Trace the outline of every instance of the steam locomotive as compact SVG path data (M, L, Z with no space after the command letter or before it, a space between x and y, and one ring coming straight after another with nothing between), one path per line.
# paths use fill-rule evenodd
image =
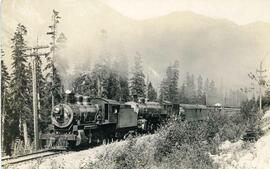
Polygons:
M51 119L52 123L49 127L48 132L40 135L40 139L43 145L47 148L73 148L78 146L91 144L95 145L100 144L104 141L108 142L113 139L120 139L125 138L130 135L134 135L138 132L143 133L152 132L169 117L169 113L170 108L165 106L166 110L157 102L148 102L142 99L142 100L124 103L121 103L117 101L103 98L91 98L87 96L76 95L72 92L67 92L65 99L65 103L59 104L54 107L51 113Z

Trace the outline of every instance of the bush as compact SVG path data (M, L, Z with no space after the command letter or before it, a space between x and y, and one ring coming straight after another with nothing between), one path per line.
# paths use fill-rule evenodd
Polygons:
M169 120L167 124L163 126L153 135L130 139L123 143L119 147L111 146L107 146L105 151L99 156L99 160L94 163L89 163L83 167L84 169L89 168L179 168L183 169L192 168L201 168L208 169L218 168L210 156L210 154L216 154L220 153L219 146L224 140L236 141L240 139L247 127L247 123L243 122L241 114L237 114L233 116L222 116L219 114L212 114L206 121L183 121L179 118L175 117Z
M151 144L153 143L153 139L150 137L146 136L143 140L132 138L128 140L123 144L121 144L121 146L116 147L108 145L107 146L103 153L99 155L99 159L97 162L93 163L89 163L81 167L84 169L101 168L146 168L154 161L153 156L153 147Z

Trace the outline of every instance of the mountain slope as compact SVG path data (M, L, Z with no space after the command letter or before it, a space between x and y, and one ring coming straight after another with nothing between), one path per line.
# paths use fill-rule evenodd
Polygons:
M45 1L29 1L25 0L20 2L10 1L6 1L2 4L3 42L8 58L5 59L10 63L10 51L11 42L10 40L18 22L25 24L28 29L28 39L29 45L34 45L38 35L40 44L45 44L50 40L46 33L50 20L52 8L58 10L62 18L59 25L59 31L64 33L68 39L67 49L59 64L64 64L71 65L77 62L80 63L93 64L96 59L105 50L109 53L111 58L114 59L121 54L125 54L132 62L132 58L137 51L143 56L145 67L145 73L149 75L151 81L158 87L166 67L176 59L180 61L181 82L186 71L208 77L217 81L223 80L227 86L233 86L238 88L242 85L249 85L247 73L255 70L258 65L259 60L259 56L263 56L270 48L269 44L270 40L270 24L257 22L246 25L238 25L225 19L215 19L186 11L182 12L176 12L163 16L145 20L134 20L123 16L113 9L97 0L90 1L86 0L82 0L78 2L73 0ZM270 68L270 60L267 56L265 62ZM63 76L67 73L62 72Z

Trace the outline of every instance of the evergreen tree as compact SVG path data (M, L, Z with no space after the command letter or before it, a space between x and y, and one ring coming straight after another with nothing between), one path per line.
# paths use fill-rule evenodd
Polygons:
M179 63L178 61L174 61L176 62L174 63L172 69L173 67L173 74L171 82L170 90L171 96L171 100L172 102L176 102L180 101L178 99L178 88L179 72Z
M107 93L107 98L110 99L117 100L119 101L121 96L120 77L119 73L120 73L118 69L119 63L119 61L117 60L115 60L112 65L112 66L109 70L109 76L108 76L106 89Z
M51 106L46 107L47 94L46 91L46 83L45 79L43 75L42 66L42 61L40 57L36 57L36 71L37 89L38 106L39 122L39 131L45 132L44 131L50 122L50 112Z
M129 93L128 76L128 67L129 69L128 61L127 57L123 51L120 55L119 62L116 63L119 63L114 66L114 67L118 69L119 78L120 92L120 101L124 101L125 102L129 100Z
M190 103L195 103L196 101L196 93L195 84L194 77L193 73L191 76L187 71L186 76L186 84L187 98L188 98Z
M145 86L146 88L145 81L145 76L143 72L142 61L142 59L139 53L138 52L134 58L134 66L132 74L132 78L130 79L131 83L131 85L130 86L132 95L136 95L140 97L145 97Z
M13 44L12 47L12 57L13 61L12 66L13 70L12 74L11 85L10 83L12 101L11 105L12 109L12 120L13 118L12 124L11 131L13 134L13 139L19 136L24 139L26 145L28 141L27 126L27 120L31 114L32 110L31 109L32 107L28 104L31 97L30 93L29 84L31 84L29 77L27 74L27 61L25 55L26 42L24 39L24 37L27 33L25 26L19 23L16 30L12 39L11 39Z
M118 100L119 102L120 98L120 86L119 77L116 71L112 70L111 71L109 74L108 80L106 81L108 81L107 92L107 98L109 99Z
M127 102L129 99L129 91L128 80L128 76L121 76L121 74L119 78L120 88L120 101Z
M185 104L183 103L189 103L189 101L187 97L187 96L186 92L187 94L186 89L186 85L184 82L181 86L179 94L179 103Z
M192 94L191 93L191 85L192 81L191 83L191 77L188 71L186 74L186 77L185 82L186 86L185 91L186 89L186 95L189 100L190 100Z
M172 66L168 66L166 72L166 76L164 80L163 81L162 88L163 94L162 92L163 98L163 100L171 101L171 85L172 87L171 81L172 83L173 70Z
M159 99L166 100L173 102L177 102L179 101L178 96L179 96L178 91L178 86L179 72L178 67L179 69L179 63L178 61L174 61L176 62L172 65L168 66L166 72L166 76L162 81L160 91L162 98Z
M73 79L72 85L74 92L82 95L86 95L91 97L95 97L97 92L94 90L96 90L95 86L96 87L91 76L92 75L90 63L90 59L88 56L87 61L87 62L78 61L77 66L78 64L78 70L75 72L79 72L79 75Z
M209 88L209 81L208 77L205 81L204 86L204 92L206 96L208 96Z
M57 36L57 25L59 22L60 17L59 16L59 12L53 10L53 14L52 16L53 20L53 24L48 27L52 30L46 34L51 35L52 41L50 44L52 45L51 47L51 51L52 51L51 55L47 56L47 64L45 67L45 71L48 72L45 77L47 80L46 87L45 85L45 90L47 94L45 100L46 105L45 105L49 112L49 110L51 110L53 104L55 105L59 103L60 103L63 98L63 93L64 95L62 82L60 77L59 72L55 64L59 58L59 49L57 40L56 42Z
M147 88L147 93L149 101L156 101L157 99L157 92L156 91L152 85L151 81L150 83L149 81Z
M46 108L51 109L52 107L52 94L54 97L54 105L55 105L61 102L63 98L63 94L64 96L62 81L59 73L57 69L54 65L52 57L47 57L48 61L48 63L45 67L45 71L49 72L45 75L46 80L47 79L45 87L46 94L46 98L44 98L46 103Z
M169 91L167 83L165 77L161 82L160 86L160 90L159 101L162 102L164 100L166 100L168 91Z
M265 91L265 95L262 99L262 106L265 107L263 106L268 106L269 108L270 104L270 89L269 88Z
M30 111L26 120L27 126L28 132L27 130L29 138L32 139L34 138L33 131L33 112L32 114L33 110L33 87L32 82L33 84L32 73L32 64L31 62L33 58L30 58L27 63L26 68L26 76L28 77L29 81L29 82L26 87L27 89L28 87L29 93L28 92L29 97L25 99L26 101L26 103L31 110L31 113Z
M108 90L107 92L108 86L108 79L110 74L110 70L107 61L106 63L104 59L104 62L100 62L96 63L92 72L92 77L91 75L94 85L93 84L94 89L93 92L95 92L94 95L99 97L103 97L107 98L108 94Z
M207 98L207 103L211 105L215 104L215 102L216 104L218 99L216 84L215 86L215 81L211 80L210 84L209 85L208 93Z
M223 105L224 105L224 91L223 80L221 80L220 87L218 91L217 90L218 98L219 102Z
M203 79L201 75L200 75L197 80L197 93L198 103L203 104L205 103L204 99L203 86Z
M77 93L83 95L92 96L90 97L94 97L97 95L95 95L96 93L94 85L92 81L90 72L85 72L78 75L80 76L74 79L76 80L74 80L72 85L75 93Z
M10 104L10 94L8 89L10 80L10 76L5 65L3 60L2 60L5 55L3 49L1 49L1 91L1 133L1 150L6 153L8 154L12 153L10 151L10 145L7 145L11 142L10 137L10 131L9 124Z
M191 103L196 103L197 101L196 97L196 93L195 78L193 74L192 73L188 87L189 85L190 88L190 97Z

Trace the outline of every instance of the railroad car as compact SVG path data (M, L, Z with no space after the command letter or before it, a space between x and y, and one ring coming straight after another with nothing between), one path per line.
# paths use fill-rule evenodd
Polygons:
M221 115L231 116L237 114L235 113L240 113L241 110L240 107L225 106L219 105L216 105L212 106L207 106L207 109L211 112L219 113Z
M203 120L207 120L208 116L208 114L207 107L205 105L193 104L179 104L180 108L179 113L181 117L183 120L192 121L196 120L197 121Z

